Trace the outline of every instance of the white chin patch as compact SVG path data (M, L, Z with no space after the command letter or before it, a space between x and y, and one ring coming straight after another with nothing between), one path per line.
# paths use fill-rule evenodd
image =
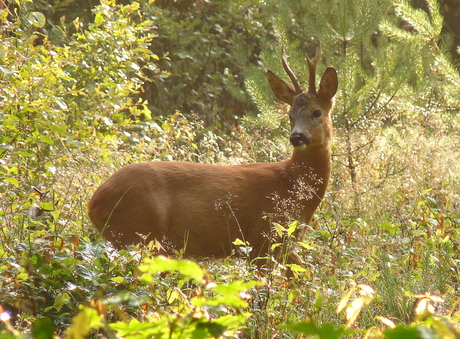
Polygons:
M303 145L295 146L294 145L294 149L300 150L304 150L307 146L306 144L301 144Z

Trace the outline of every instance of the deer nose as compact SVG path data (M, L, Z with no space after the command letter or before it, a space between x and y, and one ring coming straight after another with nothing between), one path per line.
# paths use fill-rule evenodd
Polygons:
M309 139L305 134L296 132L291 134L290 139L291 144L295 147L300 147L302 148L308 145L310 141L310 137Z

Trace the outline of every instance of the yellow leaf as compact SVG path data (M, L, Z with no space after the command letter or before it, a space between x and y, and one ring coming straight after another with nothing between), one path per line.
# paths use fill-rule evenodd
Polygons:
M295 221L289 225L288 228L288 235L290 236L295 232L299 225L299 222L297 221Z
M117 283L122 283L124 282L124 278L119 276L117 277L116 277L109 279Z
M18 187L19 185L19 183L17 179L12 177L8 177L4 178L4 181L14 185L14 186Z
M297 272L306 272L307 270L303 267L299 265L295 264L287 264L286 266L290 267L292 271Z
M366 284L359 284L358 286L360 289L360 293L363 295L373 295L374 293L374 289L370 286Z
M233 240L233 244L236 246L247 246L247 244L243 241L237 238L234 242Z
M396 326L393 321L389 319L382 316L377 316L376 319L378 320L384 325L390 328L395 328Z
M351 288L340 301L338 305L336 313L338 314L339 313L344 309L348 302L351 296L354 291L354 288Z
M96 310L87 307L83 307L78 314L72 318L72 323L67 330L66 335L66 339L85 339L90 332L91 329L96 329L102 327L102 323L101 319Z
M278 236L281 237L282 237L283 233L285 229L283 226L277 223L274 223L274 229Z
M167 294L167 300L169 304L172 304L177 298L178 300L179 295L177 291L178 290L169 290Z
M360 313L362 308L364 304L364 299L362 298L356 298L350 305L346 310L346 316L347 322L346 327L348 327L352 325L353 324Z
M104 17L101 13L97 13L95 17L94 22L96 26L96 27L100 27L103 23L104 21Z

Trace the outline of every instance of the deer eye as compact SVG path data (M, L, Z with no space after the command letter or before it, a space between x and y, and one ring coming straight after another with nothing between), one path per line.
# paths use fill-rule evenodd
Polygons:
M313 113L313 117L316 118L317 118L321 117L322 113L321 110L315 110Z

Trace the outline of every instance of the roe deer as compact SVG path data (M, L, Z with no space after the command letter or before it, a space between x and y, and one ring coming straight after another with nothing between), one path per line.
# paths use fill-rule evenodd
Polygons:
M268 81L276 97L291 106L289 113L291 124L290 142L294 148L291 159L277 163L259 163L227 166L182 162L154 162L131 164L119 170L97 189L89 203L88 213L92 222L103 235L117 246L141 242L140 234L147 236L147 240L156 239L177 249L183 249L186 256L222 257L232 254L233 243L238 237L252 246L251 259L268 254L270 241L267 237L273 222L284 223L295 219L307 225L326 192L331 170L331 152L332 124L330 115L338 85L337 73L333 67L327 68L322 77L318 91L315 84L316 69L321 56L321 48L319 44L315 59L307 58L310 73L308 91L303 91L298 81L287 62L287 57L283 50L282 65L293 84L287 82L278 77L272 71L267 71ZM299 256L290 248L287 263L302 264ZM299 227L294 236L299 242L305 234L306 227Z

